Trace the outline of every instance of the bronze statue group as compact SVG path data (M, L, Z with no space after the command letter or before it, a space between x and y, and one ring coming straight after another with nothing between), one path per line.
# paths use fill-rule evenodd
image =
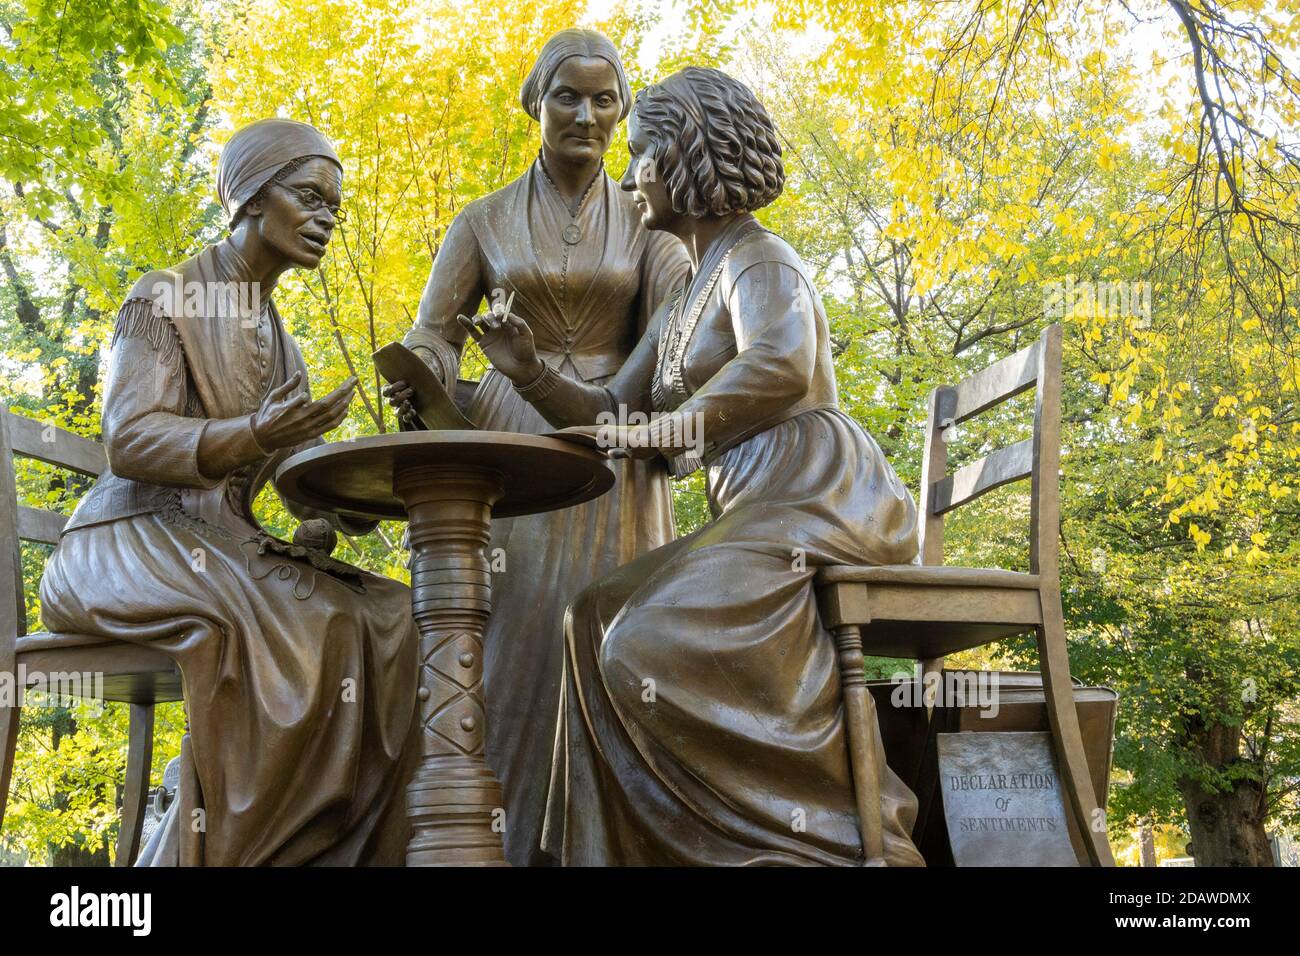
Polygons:
M492 545L506 553L510 570L495 581L484 663L488 762L504 785L506 857L515 865L856 865L862 858L832 641L819 623L811 578L820 564L906 564L917 556L917 510L874 440L839 408L822 301L797 253L753 216L784 188L780 145L768 112L745 85L715 69L687 68L631 96L619 54L604 36L567 29L547 41L521 92L522 107L541 125L539 156L517 180L461 209L443 239L406 343L451 387L470 335L491 361L467 413L481 429L538 433L631 412L666 413L629 428L612 491L580 507L493 522ZM207 818L203 857L208 865L400 864L405 845L403 791L420 730L414 714L418 646L406 587L320 555L267 546L251 503L281 461L316 443L345 417L356 380L313 402L304 361L271 299L281 273L318 264L339 218L344 170L330 143L310 125L272 118L236 131L221 155L217 184L230 235L186 262L141 278L117 316L102 422L110 469L77 509L42 581L42 609L49 628L150 643L174 657L184 677L194 760ZM157 291L180 282L258 284L260 298L241 322L191 314ZM917 802L883 763L879 770L886 863L920 865L909 835ZM705 467L712 520L694 533L675 538L669 476ZM142 853L141 864L177 864L179 817L173 809ZM620 182L608 175L602 159L624 119L631 161ZM370 528L287 500L295 516L327 520L355 535ZM702 423L703 455L690 455L675 420ZM514 296L508 313L480 309L496 288ZM350 677L360 685L356 704L339 705L337 688ZM394 382L387 397L404 414L410 390Z

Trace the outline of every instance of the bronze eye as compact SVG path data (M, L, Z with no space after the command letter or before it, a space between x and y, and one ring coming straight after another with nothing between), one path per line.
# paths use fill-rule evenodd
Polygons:
M297 197L301 205L309 211L314 212L327 207L334 219L338 222L346 221L346 214L339 206L330 204L326 200L319 192L310 187L299 187L290 189Z

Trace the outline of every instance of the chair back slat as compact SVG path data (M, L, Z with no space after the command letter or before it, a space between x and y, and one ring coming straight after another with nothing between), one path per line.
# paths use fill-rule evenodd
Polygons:
M994 489L1015 481L1033 477L1034 439L1026 439L1012 445L999 449L943 478L933 485L932 505L933 513L939 515L977 498Z
M17 637L26 634L26 612L22 577L21 550L17 529L17 494L13 452L9 434L9 422L12 418L4 407L0 404L0 669L13 665L12 656Z
M0 407L0 411L8 420L11 447L11 454L38 460L92 477L97 477L109 467L103 445L74 434L64 429L13 413Z
M959 424L1033 387L1037 383L1039 375L1039 360L1043 344L1041 339L1031 346L1001 360L970 376L954 387L955 398L951 413L952 423Z
M44 544L57 545L62 531L68 520L67 516L54 512L20 506L17 509L17 531L19 539Z
M920 525L920 547L922 563L927 566L943 565L944 528L942 515L933 509L934 485L945 475L947 464L947 446L940 423L951 416L950 410L955 400L955 391L947 387L940 387L931 392L921 476Z
M26 607L22 576L21 540L56 545L68 518L60 513L18 505L14 459L20 457L34 459L90 477L97 477L109 468L106 453L102 445L61 428L13 413L0 404L0 648L26 633Z
M1042 338L1043 349L1039 357L1039 380L1035 400L1035 413L1033 438L1035 467L1032 476L1030 553L1029 557L1030 571L1045 578L1059 581L1060 478L1062 330L1059 324L1048 328Z
M1058 323L1045 329L1038 342L977 372L955 385L937 387L931 394L922 472L921 499L921 562L927 566L943 565L943 515L1005 484L1031 478L1030 515L1030 572L1054 578L1059 572L1058 550L1060 421L1062 329ZM1032 437L995 451L947 475L946 431L1032 388L1036 389Z

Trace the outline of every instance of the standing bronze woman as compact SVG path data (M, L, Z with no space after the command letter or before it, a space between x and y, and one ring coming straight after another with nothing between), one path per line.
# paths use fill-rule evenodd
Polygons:
M568 864L855 864L862 860L832 640L818 620L812 578L819 564L907 563L918 553L916 507L874 441L838 407L827 320L819 297L797 254L751 215L779 195L785 178L769 114L746 87L716 70L687 68L639 94L629 124L630 166L621 185L635 196L648 227L680 237L697 265L692 282L656 319L619 374L603 388L577 381L531 353L528 323L513 315L464 323L502 372L530 385L536 406L555 426L587 424L618 407L670 414L620 434L631 455L683 452L688 422L701 424L713 522L634 561L580 594L566 618L566 673L543 844ZM909 837L917 802L883 763L879 768L885 862L896 866L922 863Z
M589 30L565 30L549 39L522 88L522 106L542 126L539 158L515 182L466 206L453 222L440 248L421 301L417 324L405 339L448 385L456 380L465 333L456 316L471 315L496 288L514 296L512 311L526 318L536 337L536 347L556 367L593 386L606 382L621 367L662 299L680 285L690 266L680 242L668 234L647 232L633 202L604 171L603 158L616 127L631 106L622 60L608 39ZM484 678L487 712L487 759L503 784L506 804L505 839L507 858L518 866L546 861L539 845L561 682L564 608L585 586L673 538L671 499L664 463L658 460L619 463L615 489L595 502L558 512L493 522L492 548L504 549L505 572L493 575L493 614L485 640ZM551 428L529 403L530 389L518 388L496 370L489 370L478 387L468 415L480 428L537 433ZM406 389L397 382L387 390L399 408Z
M404 789L414 748L416 643L408 590L397 582L364 573L321 552L268 537L254 518L250 504L279 463L338 425L346 413L356 379L316 402L310 401L304 358L269 297L280 275L290 267L316 267L338 219L342 169L331 145L311 126L277 118L237 130L221 153L217 192L230 219L230 236L171 269L149 273L137 282L117 318L104 401L103 432L110 467L74 512L41 580L42 616L52 630L147 643L175 660L183 676L193 755L205 818L202 858L207 865L399 864L405 851ZM144 865L178 864L182 821L177 800L141 856ZM370 529L334 518L333 524L355 534ZM303 506L285 502L298 517L319 517Z

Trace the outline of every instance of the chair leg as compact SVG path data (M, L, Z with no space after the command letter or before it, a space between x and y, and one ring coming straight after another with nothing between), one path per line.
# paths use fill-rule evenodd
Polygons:
M6 811L13 768L16 757L16 747L21 714L21 708L16 700L12 707L0 706L0 828L2 828ZM21 692L15 687L15 694Z
M923 693L930 683L930 674L936 674L933 682L936 692L933 698L927 694L923 697L928 715L932 714L934 706L938 703L942 693L942 675L945 657L935 657L921 660L921 676Z
M129 738L125 786L116 858L116 866L128 867L134 864L140 849L144 818L149 795L150 772L152 760L154 721L154 705L131 703Z
M16 750L17 735L20 719L23 688L18 686L18 678L16 646L16 634L12 631L0 631L0 678L9 677L14 698L11 706L5 706L5 701L0 698L0 828L3 825ZM0 421L0 442L4 437L4 422ZM4 412L0 410L0 419L3 419ZM21 590L21 577L17 583ZM0 587L8 583L0 581ZM8 462L0 462L2 466Z
M1038 632L1038 647L1050 726L1066 796L1085 844L1090 862L1095 866L1115 866L1102 817L1096 813L1100 806L1095 795L1084 749L1070 675L1065 629L1059 591L1043 590L1040 595L1044 623Z
M860 627L854 625L843 625L833 630L838 651L846 733L856 802L866 865L884 865L880 779L882 767L880 754L876 745L877 728L874 702L866 685Z
M179 805L179 865L185 867L198 867L203 865L203 840L206 823L203 816L201 794L193 754L191 737L187 731L182 738L180 776L177 798Z

